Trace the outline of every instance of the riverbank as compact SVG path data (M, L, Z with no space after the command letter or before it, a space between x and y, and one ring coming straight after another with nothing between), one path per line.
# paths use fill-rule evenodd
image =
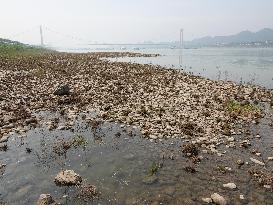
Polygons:
M264 115L259 103L264 102L270 103L272 96L270 91L256 86L238 85L231 82L212 81L199 77L189 75L177 70L167 69L158 66L111 62L100 58L134 55L139 56L139 54L121 53L66 54L52 54L34 57L2 58L0 66L1 72L1 138L6 139L11 131L23 132L22 127L38 123L32 113L45 109L59 111L65 113L72 109L75 113L89 110L96 111L104 120L117 122L140 127L143 136L152 140L160 140L171 138L187 139L202 146L206 149L216 151L212 148L220 144L229 142L229 135L247 132L239 125L256 121ZM67 85L68 92L60 95L53 93L63 85Z
M129 129L138 130L137 136L144 147L142 137L154 144L152 149L156 149L157 145L171 142L169 147L163 151L158 147L157 157L170 160L181 159L186 159L189 164L182 163L186 172L193 173L200 171L194 164L204 163L205 176L210 177L207 171L211 169L210 165L217 161L217 170L224 173L232 171L237 166L242 167L246 162L256 164L269 170L272 164L264 158L270 158L272 153L259 151L264 148L258 146L251 154L242 155L238 154L242 150L251 148L252 139L259 139L258 135L263 135L263 127L259 128L260 124L266 124L268 131L272 125L272 108L272 91L256 86L240 85L230 82L214 81L159 66L117 62L112 62L106 59L127 56L142 56L142 54L122 53L98 53L82 54L52 53L47 55L32 56L0 57L0 104L1 108L0 117L1 121L0 144L4 149L9 150L9 144L16 153L15 147L10 145L14 141L9 141L10 137L24 140L27 135L34 130L54 132L77 132L76 122L80 119L86 120L94 132L102 123L118 124L121 129ZM271 190L272 182L270 178L270 173L261 173L262 168L251 172L255 179L262 180L261 186ZM160 169L161 165L156 164L152 169L152 176ZM248 168L244 168L240 176L241 180L247 173ZM148 183L154 184L158 178L148 178ZM47 118L47 112L55 113L53 118ZM126 138L131 137L133 130L126 132ZM203 160L205 155L214 156L208 160ZM204 193L204 197L210 198L211 193ZM118 131L114 136L119 137L122 131ZM101 141L101 139L94 136L94 141ZM228 177L220 183L228 183ZM236 176L232 176L232 182L236 181ZM5 162L5 168L9 168L9 164ZM236 160L233 153L240 157ZM44 116L40 117L42 112L46 112ZM172 144L178 145L173 149ZM265 115L267 120L263 122ZM262 134L256 131L260 129ZM219 163L222 159L225 163ZM173 165L167 165L174 169Z

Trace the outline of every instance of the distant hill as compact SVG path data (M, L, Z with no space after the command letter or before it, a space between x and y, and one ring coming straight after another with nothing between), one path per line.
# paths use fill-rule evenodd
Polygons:
M24 46L22 45L28 46L25 44L21 43L17 41L14 41L7 39L0 38L0 44L4 44L15 45L21 45Z
M245 31L243 31L237 34L228 36L217 36L213 37L209 36L193 40L189 43L196 45L209 45L230 44L249 43L256 42L260 42L273 41L273 29L266 28L257 32Z

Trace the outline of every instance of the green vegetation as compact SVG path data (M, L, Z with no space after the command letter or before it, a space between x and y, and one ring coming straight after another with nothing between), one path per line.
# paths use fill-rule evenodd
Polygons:
M149 169L148 172L148 176L152 176L156 174L162 166L160 163L153 162L153 163Z
M240 116L257 115L261 114L261 110L256 105L249 103L245 103L243 104L234 100L232 100L227 103L227 109L230 113L235 114Z
M78 136L73 137L73 141L72 144L74 148L76 148L81 147L86 148L88 144L87 140L82 136L80 135L76 135Z
M20 42L13 41L5 39L0 38L0 56L11 57L16 56L20 56L37 55L46 53L51 52L50 50L36 46L32 46L20 43Z

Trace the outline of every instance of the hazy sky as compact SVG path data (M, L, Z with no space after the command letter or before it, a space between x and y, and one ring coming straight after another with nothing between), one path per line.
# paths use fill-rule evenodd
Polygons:
M186 40L209 35L226 35L235 33L245 30L256 31L265 27L273 28L273 0L0 0L0 37L6 37L21 41L28 43L39 43L39 31L38 26L42 24L44 29L45 42L49 44L64 43L105 42L139 42L151 40L152 41L173 41L179 39L179 29L184 27ZM81 39L81 41L73 39L62 34L67 34Z

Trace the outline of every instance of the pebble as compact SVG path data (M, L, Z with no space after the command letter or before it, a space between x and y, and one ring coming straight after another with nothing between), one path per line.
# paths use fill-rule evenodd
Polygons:
M212 203L212 199L210 198L202 198L202 201L209 204L210 203Z
M66 186L70 186L80 184L82 182L82 178L76 173L72 170L67 170L63 171L59 172L59 173L55 178L55 180L54 180L57 185Z
M272 185L264 185L264 188L269 189L273 188L270 186Z
M241 194L239 197L242 201L243 200L245 199L244 195Z
M273 157L268 157L268 161L273 161Z
M65 130L66 128L66 126L60 126L56 129L61 130Z
M211 195L211 198L214 204L219 205L226 205L227 203L224 197L223 197L217 193L215 193Z
M150 139L152 139L156 140L158 137L155 135L150 135L150 137L149 135Z
M5 135L0 139L0 143L7 142L9 137L9 135Z
M233 142L235 140L234 137L232 137L228 138L229 143L230 142Z
M256 159L252 158L250 158L251 161L256 164L263 166L265 166L265 163L262 162Z
M240 160L237 160L237 164L240 166L244 165L244 161Z
M37 205L58 205L58 203L56 203L53 199L50 194L41 194L36 204Z
M228 184L223 184L224 189L225 188L228 188L233 190L237 188L236 184L232 183L226 183Z

